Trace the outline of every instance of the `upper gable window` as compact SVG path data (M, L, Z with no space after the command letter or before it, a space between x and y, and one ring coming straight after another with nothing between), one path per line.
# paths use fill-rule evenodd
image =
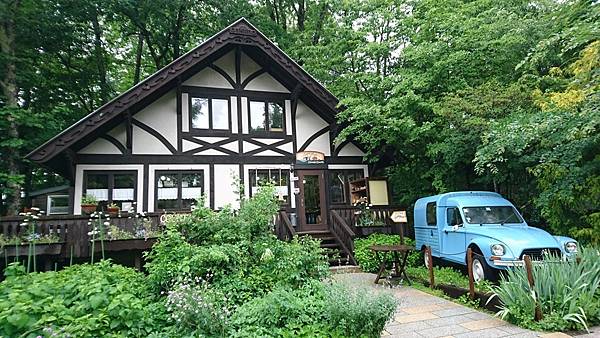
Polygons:
M191 127L194 129L208 129L229 130L230 112L229 100L221 98L191 97Z
M253 132L284 132L284 106L282 102L258 101L249 100L250 126L250 130Z

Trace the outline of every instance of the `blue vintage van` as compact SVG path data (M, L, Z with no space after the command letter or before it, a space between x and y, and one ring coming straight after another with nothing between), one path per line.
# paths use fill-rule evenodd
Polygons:
M472 264L475 281L485 279L492 280L496 278L498 270L522 264L525 253L535 260L541 260L546 254L559 255L563 257L571 256L577 252L577 242L571 238L560 236L553 236L543 230L529 226L511 202L494 192L467 191L463 192L452 192L418 199L414 208L414 221L416 248L422 250L429 245L434 257L465 265L467 248L471 248L475 255ZM429 258L424 254L426 266Z

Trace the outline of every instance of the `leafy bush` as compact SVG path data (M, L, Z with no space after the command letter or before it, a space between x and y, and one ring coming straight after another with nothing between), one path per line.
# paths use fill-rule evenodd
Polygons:
M281 288L275 290L264 297L258 298L239 307L232 317L232 335L239 337L250 337L261 336L270 337L293 336L322 337L378 337L396 308L396 301L392 295L375 293L364 290L351 290L340 285L315 282L296 290Z
M499 297L503 305L500 314L506 320L525 327L538 330L554 330L561 331L586 329L591 325L600 324L600 252L596 249L584 249L579 252L580 263L574 260L562 262L560 258L551 258L543 264L533 266L533 275L535 283L532 291L529 286L526 270L522 267L509 270L506 275L502 277L500 285L493 288L495 295ZM536 305L536 299L540 304L543 316L542 321L534 322L534 313Z
M394 313L397 305L397 301L391 294L383 293L378 294L371 291L359 289L350 289L337 285L331 285L326 290L326 295L325 300L326 304L325 311L326 321L333 327L337 327L342 333L342 337L379 337L386 323Z
M380 262L376 258L375 253L369 248L373 245L381 245L400 244L400 235L394 235L374 233L366 238L355 239L354 243L355 249L355 254L354 256L362 270L366 272L377 272L379 267ZM416 266L420 264L421 260L421 253L417 251L414 251L409 254L407 266ZM385 254L388 263L391 264L392 260L391 253L379 253L381 259ZM405 245L414 247L414 240L405 237Z
M104 261L93 265L84 264L70 267L58 272L50 272L25 274L22 266L15 263L11 264L5 273L7 279L0 284L0 336L11 337L22 336L50 336L53 332L59 336L94 337L107 336L146 336L164 326L164 307L159 303L155 303L143 275L130 269Z
M226 299L223 294L210 288L207 281L199 278L179 282L175 284L172 290L167 293L167 309L170 313L170 317L176 324L179 330L179 334L184 332L190 336L204 335L211 336L224 336L227 325L227 320L229 316L229 310L223 304L222 300Z

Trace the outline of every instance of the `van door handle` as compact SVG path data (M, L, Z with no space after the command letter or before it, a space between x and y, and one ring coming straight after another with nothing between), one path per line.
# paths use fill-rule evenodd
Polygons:
M433 231L431 230L430 236L433 237Z

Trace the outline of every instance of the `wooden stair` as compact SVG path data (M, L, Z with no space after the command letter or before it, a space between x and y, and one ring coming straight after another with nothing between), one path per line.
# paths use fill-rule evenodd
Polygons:
M321 231L303 231L297 232L297 235L300 236L308 235L320 241L320 245L325 251L326 256L327 254L329 265L332 266L342 266L349 265L350 261L347 253L343 250L341 245L335 236L328 230L323 230Z

